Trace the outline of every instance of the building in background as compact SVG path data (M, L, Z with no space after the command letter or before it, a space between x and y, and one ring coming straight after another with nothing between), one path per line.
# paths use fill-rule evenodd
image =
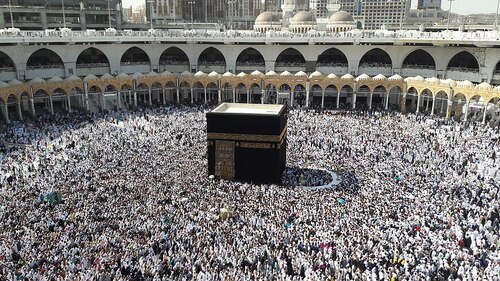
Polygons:
M157 25L182 21L182 5L181 1L177 0L145 0L145 11L148 22L149 21L153 20L154 24Z
M403 0L340 0L341 10L345 11L351 14L358 23L358 27L362 26L364 29L371 30L379 29L383 26L389 27L392 26L401 26L405 20L405 15L409 12L411 5L411 1Z
M418 0L417 7L416 9L411 9L408 14L406 18L406 24L413 25L422 25L426 26L438 24L442 24L444 19L448 18L448 12L441 9L441 0Z
M98 29L104 29L109 27L109 12L111 13L111 25L117 29L121 29L122 19L122 0L109 0L109 11L108 10L108 1L98 0L64 0L64 17L63 17L62 0L11 0L13 24L15 28L34 30L56 29L64 26L63 19L65 16L66 27L75 30ZM7 28L12 26L8 1L2 0L0 3L0 28Z

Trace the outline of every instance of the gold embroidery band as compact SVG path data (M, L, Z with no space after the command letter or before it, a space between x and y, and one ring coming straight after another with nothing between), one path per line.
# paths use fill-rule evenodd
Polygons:
M237 141L260 142L281 142L285 136L287 131L286 126L278 137L278 135L263 135L245 134L241 134L219 133L207 133L207 140L233 140Z

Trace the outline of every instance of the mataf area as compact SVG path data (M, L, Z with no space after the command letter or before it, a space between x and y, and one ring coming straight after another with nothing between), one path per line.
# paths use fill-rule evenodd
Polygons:
M109 279L158 280L283 280L310 279L431 280L444 279L493 280L499 276L498 238L499 228L498 201L499 171L499 128L480 125L482 118L466 123L388 111L291 110L288 118L287 167L294 170L298 167L334 170L342 173L341 181L335 189L316 190L290 186L257 185L210 179L207 174L206 137L206 114L210 108L175 106L162 106L138 111L91 115L69 114L43 115L31 123L14 121L0 132L0 187L0 276L8 280L49 278L70 280Z

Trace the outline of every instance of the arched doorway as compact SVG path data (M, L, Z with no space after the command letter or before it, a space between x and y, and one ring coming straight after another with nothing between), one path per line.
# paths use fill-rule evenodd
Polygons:
M446 74L446 78L450 78L456 80L468 80L473 82L481 83L481 76L479 72L479 65L478 61L475 56L470 53L466 51L462 51L453 57L448 64Z
M220 73L226 72L226 60L223 54L217 49L213 47L209 47L204 50L200 55L198 59L198 71L203 71L201 72L209 73L213 71Z
M28 59L27 63L27 67L25 79L29 80L38 77L42 78L65 77L65 69L64 64L61 58L54 51L44 48L42 48L34 52Z
M305 71L306 62L304 56L297 50L293 48L287 48L278 55L275 62L275 71L278 72L288 71L291 72Z
M305 106L306 98L306 90L304 86L305 85L299 84L294 87L293 96L293 102L292 106L294 107L298 107L300 108Z
M263 72L265 72L265 61L261 53L257 50L253 48L247 48L240 53L237 58L236 63L236 72L239 73L241 72L250 73L256 70Z
M177 99L177 91L175 83L172 81L170 81L166 83L165 87L166 103L169 104L173 104L179 102Z
M6 103L6 107L8 118L11 121L16 120L16 121L21 119L22 117L20 110L21 110L19 106L18 105L18 101L17 97L13 94L12 94L8 96ZM0 106L2 107L2 111L4 108L0 98Z
M401 70L401 76L406 77L420 76L425 77L436 77L437 75L436 70L436 66L434 58L426 51L419 49L414 51L407 55L403 62Z
M278 104L281 104L290 105L291 87L287 84L282 84L279 88L279 89L277 94Z
M68 96L65 90L59 88L55 90L54 90L51 96L52 98L53 109L55 113L61 113L69 111L68 104Z
M236 90L236 102L239 103L247 103L247 89L245 85L241 83L237 85Z
M418 93L417 89L413 88L415 87L410 87L407 92L405 100L405 108L406 112L410 112L414 113L417 111Z
M90 47L81 52L77 59L76 64L76 76L84 77L90 74L94 75L99 76L103 75L107 73L111 73L109 60L105 54L100 50L94 47Z
M180 49L176 47L170 47L164 51L160 57L159 66L159 72L169 71L173 73L181 73L185 71L190 71L190 64L189 59L185 52Z
M219 101L218 94L219 93L217 84L213 82L212 82L207 85L207 99L208 99L207 103L213 105L218 104L218 99Z
M205 102L205 89L204 85L200 82L195 82L192 87L193 103L198 104L204 104Z
M49 114L51 113L50 104L50 100L49 95L45 90L41 89L38 89L33 95L33 100L35 112L35 115L38 116Z
M151 103L151 98L149 94L150 93L148 85L144 84L145 83L140 83L136 88L137 101L137 105L140 106L149 106Z
M164 99L163 92L163 88L160 82L154 82L151 87L151 94L152 104L157 105L158 105L162 103L166 103L166 101Z
M387 77L392 76L392 61L388 53L380 48L376 48L371 50L364 54L360 61L358 70L358 74L364 73L370 76L374 76L380 74L382 74Z
M345 109L349 109L352 108L353 96L354 91L352 87L349 85L344 85L341 89L340 93L339 106L340 107Z
M448 95L447 93L443 91L439 91L436 95L434 99L435 107L434 105L434 110L432 113L437 116L443 117L447 116L446 115L448 100Z
M337 108L337 99L339 96L339 94L336 86L332 84L326 87L324 91L324 97L323 108L333 109Z
M348 73L348 62L347 58L343 52L336 48L330 48L318 56L316 63L316 70L325 73L333 73L337 75L341 76Z
M387 89L383 86L380 85L375 88L370 96L371 102L371 108L377 110L381 110L385 108L385 103L384 105L385 98L386 92L387 94Z
M358 89L355 100L355 108L358 109L367 109L368 107L368 98L371 92L369 87L365 85L363 85L358 88Z
M268 84L266 88L265 95L266 95L265 102L263 103L272 104L277 104L277 90L275 85L273 84Z
M456 93L453 97L452 102L452 110L451 117L456 121L460 121L462 117L465 104L466 104L466 98L464 94L460 93Z
M179 86L180 90L180 102L184 104L191 104L191 99L192 93L191 88L188 82L184 81L182 82L181 82Z
M392 110L400 110L400 99L402 98L403 90L399 86L395 86L391 88L389 92L388 101L386 101L386 108Z
M420 104L419 112L425 113L426 114L430 114L430 110L432 109L433 100L433 96L432 92L428 89L425 89L421 91Z
M120 62L121 72L128 74L133 74L138 72L143 73L149 73L151 70L151 62L149 57L146 52L142 49L137 47L130 47L122 56Z
M232 85L228 83L225 83L223 88L222 95L222 102L235 102L235 98L234 97L235 93Z
M317 84L315 84L311 86L310 95L310 107L317 109L321 108L322 100L322 94L323 90L321 86Z
M16 68L15 64L11 58L11 57L6 54L5 53L0 51L0 81L10 81L17 78L16 72Z
M260 85L259 85L256 83L255 83L251 85L250 90L250 102L254 104L258 104L262 103L262 91Z

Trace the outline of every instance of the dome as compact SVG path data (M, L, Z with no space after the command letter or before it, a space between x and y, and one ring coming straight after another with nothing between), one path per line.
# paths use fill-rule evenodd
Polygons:
M254 71L249 75L254 76L261 76L265 75L261 72L257 70Z
M354 19L351 14L345 11L339 11L335 13L329 18L329 22L331 23L346 22L354 22Z
M332 79L338 79L338 76L333 73L330 73L327 77L327 78Z
M209 73L208 76L209 77L219 77L219 73L218 73L214 71L213 71Z
M131 77L127 74L122 72L121 74L120 72L120 74L116 76L116 78L121 79L128 79Z
M320 77L324 75L320 72L318 71L316 71L312 73L309 77L311 78L316 77Z
M145 75L148 77L155 77L159 75L155 72L153 71L152 71L149 73Z
M223 77L234 77L235 75L233 73L229 72L225 72L222 76Z
M294 74L296 75L293 76L307 76L307 74L305 72L301 71L300 71Z
M43 79L39 77L37 77L33 78L30 82L30 84L42 83L46 83L47 82Z
M174 76L170 71L166 70L158 75L161 75L159 76L165 77L169 77Z
M291 23L298 24L305 23L307 24L316 23L316 19L313 13L306 11L301 11L296 14L295 14L291 20Z
M356 80L357 81L363 80L367 80L371 79L369 75L368 77L368 75L363 73L363 74L357 77Z
M269 71L264 75L269 76L274 76L278 74L274 71L272 70L271 70Z
M398 74L396 74L388 78L390 80L403 80L403 78Z
M10 85L4 82L0 81L0 88L7 87Z
M100 78L102 80L106 80L115 79L113 78L115 77L108 73L103 74Z
M199 71L195 73L194 76L197 77L202 77L207 76L207 74L201 71Z
M57 76L55 76L51 78L47 81L49 82L52 83L55 83L64 81L63 79Z
M16 79L14 79L8 82L8 84L12 86L18 85L22 85L24 83Z
M279 22L279 18L274 14L271 12L266 11L258 15L255 21L256 24L260 24L274 22Z

